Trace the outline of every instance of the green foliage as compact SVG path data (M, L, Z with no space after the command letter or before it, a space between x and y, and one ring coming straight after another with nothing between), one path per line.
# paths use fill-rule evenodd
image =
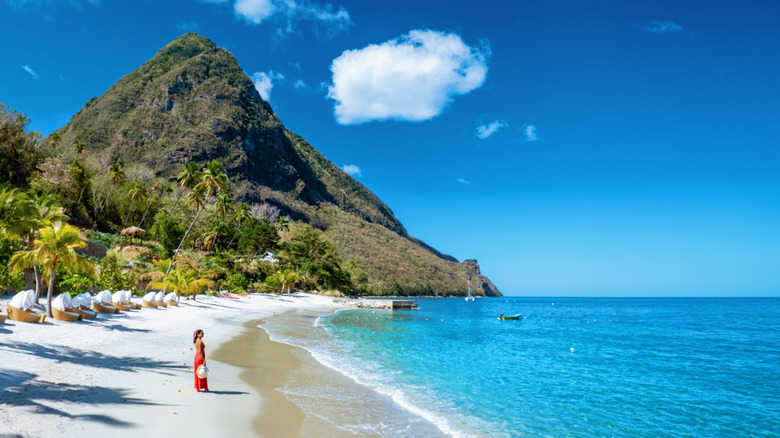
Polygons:
M98 231L88 231L84 233L87 240L105 245L110 248L117 246L127 246L129 243L129 237L117 234L100 232Z
M25 278L24 273L12 274L10 269L8 267L8 262L12 254L16 251L24 248L23 246L0 235L0 295L4 291L10 289L17 291L21 290L25 284Z
M134 290L136 286L139 277L139 273L133 270L125 271L122 266L115 257L105 257L100 263L100 275L98 285L99 289L107 289L112 291L125 290Z
M235 273L227 277L226 281L223 284L228 287L229 290L234 291L246 291L249 285L249 280L247 280L245 276L239 273Z
M261 254L267 251L276 251L279 247L279 241L280 239L275 227L271 225L267 219L260 219L250 218L243 224L239 233L238 242L238 250L247 255Z
M343 270L340 265L341 261L338 256L336 247L310 226L306 224L300 224L295 228L292 238L287 244L283 252L286 264L302 274L300 282L305 286L332 289L349 289L351 285L349 273Z
M186 230L184 228L176 218L169 216L164 213L159 213L154 217L155 223L151 230L152 234L159 240L163 247L161 254L163 258L167 258L172 257L176 249L184 235Z

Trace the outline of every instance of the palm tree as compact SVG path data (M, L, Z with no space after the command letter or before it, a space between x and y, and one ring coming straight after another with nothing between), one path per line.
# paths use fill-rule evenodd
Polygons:
M141 182L136 182L132 187L129 192L130 201L130 205L126 216L122 226L124 228L126 225L131 213L133 212L137 203L147 198L148 193L145 185Z
M192 228L202 212L205 205L208 201L210 197L227 188L228 180L227 175L225 175L223 166L215 160L211 160L203 170L200 182L193 188L193 192L199 189L204 189L205 193L204 204L201 205L196 215L177 248L173 256L171 264L168 269L166 276L170 273L171 268L184 242L188 236Z
M112 183L122 183L125 179L125 174L123 169L121 165L117 163L115 163L110 166L109 172L107 176Z
M251 208L248 203L242 202L235 208L235 212L233 218L237 222L238 226L237 231L233 235L230 241L227 246L229 248L236 236L239 232L243 223L251 217Z
M5 234L12 238L25 240L28 250L33 250L41 229L52 226L68 219L63 210L52 195L40 196L34 193L23 193L16 197L14 212L10 222L6 223L3 227ZM40 300L41 290L41 276L37 263L33 263L32 267L36 284L36 301Z
M73 146L77 153L77 155L81 155L85 149L86 148L86 144L85 143L80 141L76 141Z
M194 301L197 294L207 287L213 287L213 282L207 279L198 278L195 272L191 271L187 271L178 268L170 271L171 262L169 265L169 271L165 276L162 281L154 281L148 286L151 288L166 290L170 290L178 295L176 296L180 299L181 293L185 292L192 293Z
M173 206L170 213L173 213L184 191L191 191L198 183L201 177L202 173L198 167L197 163L191 161L184 164L184 170L178 174L179 185L181 189Z
M205 194L205 190L201 187L194 187L192 191L187 195L186 201L188 206L192 209L196 210L200 210L205 205L206 201Z
M160 193L164 190L160 183L156 182L151 185L149 191L153 197L149 201L149 203L143 215L139 224L141 228L152 205L154 200L158 198Z
M277 232L285 231L289 231L289 222L285 216L281 216L277 219L276 224L276 228Z
M49 317L53 317L51 307L57 264L60 263L70 273L76 271L93 278L97 273L96 263L88 259L80 257L75 253L75 248L85 247L86 243L81 239L79 230L67 224L57 228L50 226L41 230L40 236L36 241L33 249L25 251L20 251L12 255L9 261L9 266L14 274L21 272L38 264L44 266L45 273L49 280L47 299L47 311Z
M288 269L283 271L278 271L275 275L282 285L282 294L284 294L285 287L289 288L288 289L288 293L290 292L290 288L296 284L300 279L299 275L293 270Z

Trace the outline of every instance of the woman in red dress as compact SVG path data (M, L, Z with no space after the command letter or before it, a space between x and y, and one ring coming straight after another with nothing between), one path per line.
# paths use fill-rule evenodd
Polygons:
M197 373L198 368L202 365L206 366L205 350L205 346L202 341L204 334L203 330L199 329L194 332L193 339L195 346L195 350L196 352L194 360L195 386L196 391L205 390L205 392L209 392L207 378L200 378Z

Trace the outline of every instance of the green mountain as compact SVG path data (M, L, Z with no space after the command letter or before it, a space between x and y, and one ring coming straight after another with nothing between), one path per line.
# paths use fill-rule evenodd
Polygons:
M263 100L232 54L202 36L190 33L174 40L138 69L122 78L101 96L89 100L70 122L58 131L64 144L83 142L88 153L99 154L111 162L146 164L159 176L173 179L187 160L202 163L215 159L222 163L232 183L236 199L272 209L295 220L302 220L323 231L328 239L336 245L343 260L367 271L372 290L379 293L420 294L465 294L467 273L477 271L470 284L475 295L501 296L488 279L478 273L479 269L474 260L461 263L410 236L388 206L369 190L332 163L301 137L285 128L268 103Z

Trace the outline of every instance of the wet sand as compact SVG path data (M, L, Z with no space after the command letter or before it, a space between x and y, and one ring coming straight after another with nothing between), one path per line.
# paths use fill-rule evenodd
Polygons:
M313 416L307 416L299 407L289 400L278 389L284 386L293 374L300 371L303 363L299 355L309 355L303 349L271 340L267 332L260 327L265 320L254 320L244 324L241 333L221 345L213 354L211 359L241 368L240 378L259 393L262 401L259 412L252 421L252 426L257 436L268 438L287 436L302 436L302 430L305 420L307 429L314 428L319 436L337 437L342 436L353 436Z

